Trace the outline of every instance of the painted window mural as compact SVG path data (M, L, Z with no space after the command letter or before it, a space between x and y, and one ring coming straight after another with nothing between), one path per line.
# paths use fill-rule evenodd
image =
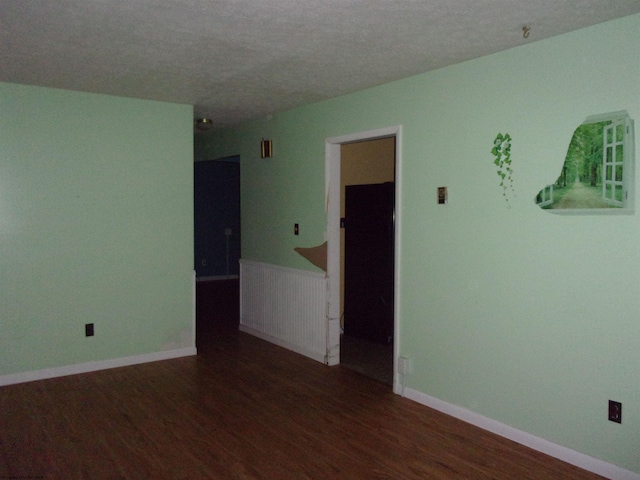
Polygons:
M554 183L545 186L536 196L536 203L540 208L557 213L633 213L634 174L634 146L633 123L625 111L613 114L609 114L590 117L574 131L560 174Z

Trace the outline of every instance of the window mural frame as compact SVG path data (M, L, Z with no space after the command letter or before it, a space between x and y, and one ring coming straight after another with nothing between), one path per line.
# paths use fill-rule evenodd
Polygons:
M621 111L590 116L574 130L560 174L554 182L541 189L535 198L535 202L541 209L556 214L583 215L607 215L634 214L635 180L635 146L634 123L626 111Z

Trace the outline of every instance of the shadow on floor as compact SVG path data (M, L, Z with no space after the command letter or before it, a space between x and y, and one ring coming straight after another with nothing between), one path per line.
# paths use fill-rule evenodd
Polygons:
M386 346L359 339L343 334L341 338L340 361L341 365L356 371L370 378L374 379L391 386L393 385L393 345Z
M239 279L229 280L212 280L196 282L196 346L199 351L205 351L210 348L216 337L238 334L239 324Z

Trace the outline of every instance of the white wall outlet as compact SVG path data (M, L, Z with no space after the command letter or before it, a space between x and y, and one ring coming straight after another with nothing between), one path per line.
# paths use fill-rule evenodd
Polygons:
M399 374L404 375L409 375L410 373L411 366L409 358L401 356L402 357L398 357L398 361L397 368Z

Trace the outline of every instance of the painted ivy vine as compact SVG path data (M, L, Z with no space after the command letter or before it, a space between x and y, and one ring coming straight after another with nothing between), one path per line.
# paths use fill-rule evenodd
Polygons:
M515 194L515 190L513 186L513 173L511 156L510 152L511 148L511 136L507 133L504 134L498 133L494 141L494 145L491 151L495 158L494 165L497 166L497 173L500 177L500 187L502 187L503 195L508 206L510 209L509 198L509 194Z

